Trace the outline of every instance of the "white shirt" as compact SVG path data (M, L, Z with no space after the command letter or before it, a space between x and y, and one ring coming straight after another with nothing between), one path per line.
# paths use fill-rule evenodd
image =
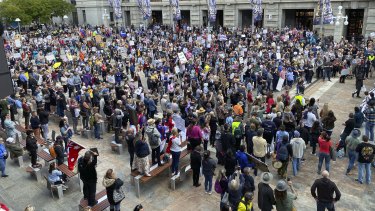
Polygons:
M170 150L174 152L181 152L182 150L182 148L178 145L181 145L181 141L180 137L176 137L172 139L172 143L171 148Z
M305 127L306 126L310 128L314 125L312 124L317 120L315 114L311 113L313 112L308 112L307 114L307 118L305 123Z
M304 151L305 148L306 150L306 145L303 139L301 138L292 138L290 144L292 145L293 153L293 157L296 158L302 158Z

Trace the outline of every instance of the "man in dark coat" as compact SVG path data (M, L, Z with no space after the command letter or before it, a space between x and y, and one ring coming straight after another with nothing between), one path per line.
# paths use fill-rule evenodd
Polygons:
M200 168L202 163L201 148L200 146L197 146L192 152L190 156L190 162L191 168L193 172L193 186L198 187L201 185L199 182Z
M273 176L271 173L267 172L263 172L261 176L261 181L258 185L258 208L262 211L270 211L273 209L273 205L275 205L275 200L272 188L269 185L269 184L272 180Z
M356 67L353 73L355 75L356 79L356 91L352 93L352 96L353 98L356 93L357 97L358 98L362 98L359 96L362 86L363 88L363 80L365 79L364 76L365 72L363 60L362 60L360 64L356 66Z
M96 190L97 176L96 167L98 154L94 152L90 151L87 151L83 157L79 158L78 163L78 170L80 174L80 179L82 180L83 184L83 189L84 199L88 200L88 206L93 206L98 203L95 199Z

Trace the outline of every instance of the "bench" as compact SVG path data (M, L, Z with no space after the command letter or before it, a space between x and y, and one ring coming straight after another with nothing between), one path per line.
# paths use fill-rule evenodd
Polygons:
M70 170L66 164L62 164L58 166L57 165L57 169L61 171L62 173L66 175L68 179L69 179L77 175L78 175L79 184L80 188L80 191L83 192L83 185L81 180L80 179L79 173L76 173Z
M21 125L17 125L15 126L16 130L17 130L23 134L26 133L27 130L23 127ZM37 141L38 144L41 145L47 145L47 143L43 138L39 137L35 137ZM23 142L23 140L26 146L26 140L25 142L23 139L22 143Z
M136 194L139 199L140 196L140 182L145 183L146 183L152 179L154 177L155 177L167 169L171 169L168 167L170 167L172 163L172 159L170 159L168 163L164 163L163 159L161 159L161 163L165 165L162 166L158 166L158 164L151 166L150 170L150 174L151 176L149 177L142 175L138 172L135 171L131 173L131 183L135 185ZM180 155L180 160L189 154L189 152L185 143L185 146L182 148L183 150Z
M100 211L104 210L110 206L109 202L107 198L106 190L105 189L101 191L97 193L96 192L95 198L98 202L95 206L91 207L91 211ZM88 205L88 201L81 198L79 206L79 211L83 211Z
M120 153L118 154L123 154L123 145L121 144L117 144L117 143L113 141L110 143L111 149L111 150Z
M23 160L23 156L18 156L20 157L14 158L13 159L14 161L15 159L16 163L17 161L20 168L23 167L24 163Z
M171 177L170 182L170 188L173 190L177 189L176 188L176 182L177 180L182 181L184 181L186 177L186 174L189 172L193 172L189 170L191 170L191 168L190 164L185 164L187 165L182 166L180 170L180 173Z
M28 166L26 169L26 172L30 173L31 176L35 176L36 180L39 182L41 182L41 168L33 168L32 166Z
M81 132L81 136L84 138L88 139L92 137L92 134L93 130L91 130L83 129Z
M58 192L57 193L57 195L59 199L63 198L63 185L61 184L56 185L52 184L51 183L45 175L44 178L46 181L47 185L47 189L50 190L52 196L54 199L54 191Z
M45 166L49 166L47 165L56 159L51 156L48 148L45 148L37 152L38 157L42 158L45 162Z

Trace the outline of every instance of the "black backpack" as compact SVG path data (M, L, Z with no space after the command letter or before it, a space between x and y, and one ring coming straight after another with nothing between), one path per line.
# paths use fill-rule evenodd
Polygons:
M280 161L287 161L289 156L289 153L287 148L287 144L280 143L280 146L277 152L277 159Z

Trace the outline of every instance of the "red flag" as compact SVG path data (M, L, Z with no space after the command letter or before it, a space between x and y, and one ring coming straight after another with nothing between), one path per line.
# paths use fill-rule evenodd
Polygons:
M80 150L84 149L84 147L78 144L73 141L69 141L68 146L69 153L68 154L68 166L69 170L73 171L75 165L77 160L78 156Z

